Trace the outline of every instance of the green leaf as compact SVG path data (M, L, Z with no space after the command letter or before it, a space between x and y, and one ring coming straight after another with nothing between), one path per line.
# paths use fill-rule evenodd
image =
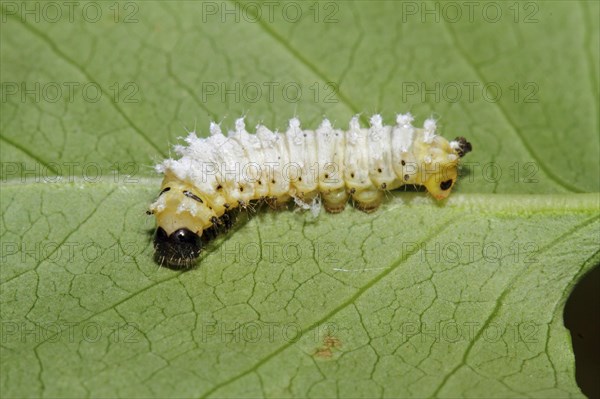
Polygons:
M427 397L549 397L582 396L575 379L570 335L563 325L563 305L576 282L600 261L598 235L600 227L599 112L599 6L597 2L505 3L339 2L238 3L222 2L79 2L71 9L66 4L4 1L1 16L1 253L0 284L1 397L92 397ZM437 204L422 192L397 192L376 212L368 215L350 208L338 215L261 210L206 248L196 269L182 274L156 266L151 241L155 221L143 214L161 184L151 168L189 128L205 135L212 119L229 128L240 114L247 114L247 126L261 122L272 128L285 129L288 117L299 115L305 128L315 127L324 115L341 127L357 112L365 123L377 111L391 124L397 112L410 111L420 120L436 115L445 137L467 136L475 150L466 157L460 183L448 200Z

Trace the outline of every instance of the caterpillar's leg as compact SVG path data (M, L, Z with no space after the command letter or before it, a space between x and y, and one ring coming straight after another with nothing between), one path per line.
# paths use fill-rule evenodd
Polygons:
M219 235L225 233L232 228L236 221L239 214L240 207L225 212L220 218L213 217L212 221L213 225L209 228L204 230L201 237L204 242L207 242L215 238Z
M332 213L338 213L342 212L345 208L348 198L348 194L343 186L342 188L336 190L332 190L327 192L323 192L322 197L324 207L327 212Z
M291 199L291 195L285 194L277 197L271 197L265 198L265 201L270 208L274 210L281 210L286 209L288 204Z
M353 199L355 200L355 204L356 208L364 212L369 213L373 212L378 209L382 202L383 196L383 192L379 190L374 189L372 190L368 190L356 191L353 195Z

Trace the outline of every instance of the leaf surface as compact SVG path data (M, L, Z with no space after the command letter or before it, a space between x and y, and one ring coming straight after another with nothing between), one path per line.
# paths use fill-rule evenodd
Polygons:
M599 263L599 31L598 2L495 3L500 13L480 5L471 11L460 3L460 17L445 3L397 2L318 2L274 6L269 15L269 3L173 2L78 3L71 20L65 7L56 22L49 6L29 13L20 2L2 2L1 49L2 84L1 152L2 267L0 271L2 397L166 397L426 397L551 397L582 396L574 377L574 357L562 317L564 301L579 278ZM447 202L435 203L422 192L395 192L375 214L364 214L350 207L339 215L262 211L205 249L198 268L181 274L157 267L152 258L153 220L143 214L161 184L151 168L189 128L205 136L211 119L230 129L238 115L247 114L247 127L261 122L274 129L286 129L288 117L299 115L305 128L316 127L325 114L337 126L344 126L356 112L366 123L371 113L381 112L387 124L409 109L419 120L436 115L444 137L467 136L475 150L465 158L461 181Z

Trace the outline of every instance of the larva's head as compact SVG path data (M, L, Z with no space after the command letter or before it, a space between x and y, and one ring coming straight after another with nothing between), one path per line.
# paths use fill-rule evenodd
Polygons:
M197 234L186 228L181 228L169 234L159 225L155 233L154 240L154 247L156 251L155 255L159 263L175 269L190 268L201 253L201 243L200 238Z
M190 192L186 190L186 185L168 176L163 182L163 187L158 198L150 207L149 213L154 214L157 220L157 227L154 238L155 257L159 264L175 269L183 269L192 267L199 256L202 248L202 243L200 237L200 231L196 231L199 222L194 218L194 200L190 198Z
M459 159L472 150L472 145L463 137L458 137L453 141L448 143L446 140L447 145L443 145L441 149L444 153L442 158L444 161L436 163L435 168L432 168L432 172L428 173L424 185L430 194L438 200L442 200L448 197L458 177L458 167Z

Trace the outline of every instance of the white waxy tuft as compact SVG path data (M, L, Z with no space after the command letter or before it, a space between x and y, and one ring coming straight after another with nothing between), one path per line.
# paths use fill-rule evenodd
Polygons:
M192 144L199 140L195 132L191 132L186 136L187 137L183 140L189 144Z
M398 114L396 120L397 124L402 127L409 128L407 127L412 127L412 123L414 120L414 118L410 112L409 113L403 114Z
M383 122L380 114L376 114L372 116L370 120L371 128L369 132L369 138L374 141L378 141L382 139Z
M240 133L245 130L245 124L244 117L243 117L236 119L235 124L236 133Z
M326 118L325 117L319 127L319 129L321 129L326 133L333 129L332 128L331 122Z
M358 140L359 136L360 124L359 125L358 115L356 115L350 120L349 127L349 131L347 135L348 142L352 145L355 145Z
M209 130L211 135L214 136L220 134L222 134L222 132L219 124L218 124L211 120Z
M460 143L457 141L450 141L449 144L452 149L456 150L460 148Z
M435 120L431 118L425 120L423 127L424 131L423 138L423 142L428 144L432 142L435 137L435 133L437 126L437 124Z
M437 123L433 118L429 118L424 121L424 123L423 128L428 131L435 132L435 131L437 127Z
M258 124L256 127L256 132L257 136L261 139L266 146L266 147L273 148L279 138L279 135L271 131L266 127L264 125Z
M325 118L317 129L316 134L324 136L326 142L330 142L332 135L332 126L330 121L326 118Z
M396 119L397 127L393 129L393 132L395 137L393 140L397 142L401 152L404 153L408 153L412 145L413 140L414 128L412 125L414 118L410 112L405 114L398 114Z
M311 203L310 210L311 213L314 218L316 218L319 216L321 208L321 200L320 196L316 196Z
M190 199L186 198L184 198L180 203L177 209L176 213L179 213L188 212L193 216L197 215L198 208Z
M314 218L316 218L319 216L321 208L321 200L320 196L315 196L309 204L297 196L292 196L294 202L299 209L305 210L309 210Z
M293 118L289 120L289 128L288 132L290 132L294 143L295 145L300 146L304 144L304 136L302 131L300 128L300 120L297 118Z
M370 123L372 128L377 129L381 129L383 126L382 121L383 123L382 118L380 114L374 114L370 119Z
M447 159L451 162L452 162L458 159L458 156L455 154L448 154Z
M289 128L292 129L299 129L300 125L300 121L299 119L294 117L295 118L290 119L289 122Z
M349 127L351 131L355 131L360 129L359 118L359 116L358 115L354 115L356 116L352 117L349 123Z
M150 209L155 211L156 212L162 212L166 207L166 200L164 196L160 196L152 205L151 203Z
M423 142L429 144L431 144L432 143L434 138L435 138L435 134L425 130L423 133Z
M160 174L164 174L166 171L166 167L163 162L159 164L155 165L154 168L155 171Z
M174 145L173 148L174 151L178 154L182 156L187 152L187 149L188 147L181 145Z
M427 164L431 164L432 162L432 157L430 155L426 155L424 158L424 162Z

